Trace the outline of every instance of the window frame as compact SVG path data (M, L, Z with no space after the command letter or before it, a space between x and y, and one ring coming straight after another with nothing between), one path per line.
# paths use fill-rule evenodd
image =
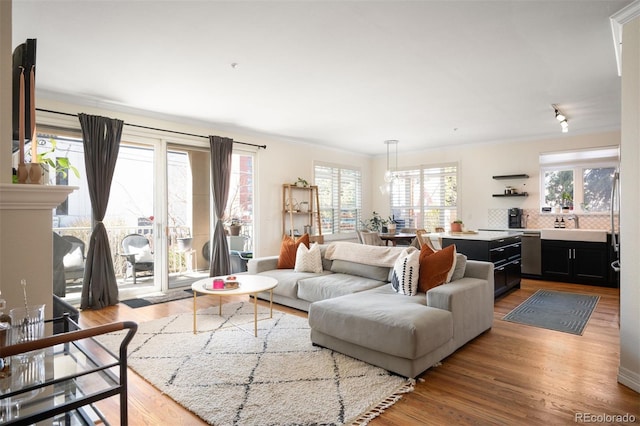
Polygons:
M329 210L322 205L322 187L319 181L318 168L327 168L331 169L331 191L342 191L343 187L342 182L342 174L346 171L357 174L356 183L356 192L353 196L356 201L354 224L354 229L347 231L341 231L341 215L342 207L340 203L340 193L332 195L333 200L337 200L338 206L332 204L331 209L331 232L327 232L325 227L322 228L322 233L326 240L337 239L351 239L356 238L356 232L362 219L363 204L362 195L362 185L363 179L361 167L352 167L340 164L318 161L314 161L313 168L314 183L318 188L318 192L320 203L319 208L322 224L323 210ZM334 183L334 176L337 172L337 181Z
M407 205L394 204L394 190L396 192L398 185L396 180L390 185L389 198L389 210L395 219L397 210L411 210L419 206L420 211L414 223L405 223L405 227L409 227L421 229L426 229L425 219L428 211L441 211L438 215L441 219L435 227L438 226L446 228L451 222L459 217L458 207L459 209L458 199L460 180L460 168L458 162L449 162L445 163L426 164L413 167L406 167L398 170L397 174L407 174L412 173L418 175L420 180L419 187L419 201L417 204ZM426 177L432 175L429 171L436 171L443 179L451 175L455 176L455 204L449 205L445 202L435 206L426 204L426 200L425 193ZM446 172L447 168L455 168L454 172ZM397 219L408 219L402 216Z
M585 169L610 168L617 170L619 166L618 161L609 157L602 157L588 160L564 161L555 162L540 165L539 194L540 192L539 202L540 210L544 207L551 207L552 209L556 206L550 206L546 204L545 196L546 192L545 176L546 172L555 171L569 170L573 172L573 198L572 203L573 207L571 212L575 214L586 215L600 215L607 214L610 210L610 206L602 210L594 211L584 210L584 173Z

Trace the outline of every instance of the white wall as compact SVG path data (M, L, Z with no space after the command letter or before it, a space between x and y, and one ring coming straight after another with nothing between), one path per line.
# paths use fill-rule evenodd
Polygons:
M360 168L363 176L363 188L371 187L369 182L371 157L333 149L319 147L314 145L271 140L268 144L268 149L259 151L259 167L256 180L258 188L256 209L258 213L256 251L260 255L278 255L282 236L282 184L295 182L299 176L313 183L313 171L314 161L322 162L351 167ZM363 189L364 207L365 212L371 208L370 197L367 190Z
M539 153L544 152L558 151L603 146L617 146L620 142L620 132L613 132L585 135L563 135L559 132L558 137L553 139L506 143L486 144L434 149L417 152L402 152L402 143L399 143L398 168L457 162L459 167L458 197L460 217L464 222L467 229L485 228L489 226L488 213L490 209L506 209L516 207L539 211ZM529 197L492 197L492 194L502 193L506 181L493 180L492 175L529 174L529 179L517 182L520 192L529 192ZM373 191L373 208L384 217L389 215L389 203L388 196L382 196L379 191ZM374 159L372 180L375 188L382 184L382 179L386 164L386 156Z

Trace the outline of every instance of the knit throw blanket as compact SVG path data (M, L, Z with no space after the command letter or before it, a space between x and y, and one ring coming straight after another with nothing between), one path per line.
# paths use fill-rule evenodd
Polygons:
M396 260L401 253L405 250L414 251L416 247L393 247L365 245L356 243L344 242L333 242L326 248L325 258L332 260L344 260L369 265L376 266L393 267Z

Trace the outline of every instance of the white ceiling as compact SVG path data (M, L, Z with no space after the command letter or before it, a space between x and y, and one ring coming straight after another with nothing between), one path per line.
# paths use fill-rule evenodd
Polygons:
M592 1L450 1L159 1L13 0L13 47L29 38L37 38L37 96L120 110L145 110L145 114L176 117L176 122L205 123L213 130L230 130L320 144L373 155L386 153L385 139L400 139L399 149L405 151L461 144L559 137L561 133L550 104L558 103L569 119L569 135L620 129L620 89L609 17L632 1L628 0Z

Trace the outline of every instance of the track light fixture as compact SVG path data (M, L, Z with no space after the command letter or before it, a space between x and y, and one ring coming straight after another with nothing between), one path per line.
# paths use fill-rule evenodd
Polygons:
M559 108L556 104L552 104L553 109L554 108L556 120L558 120L560 123L562 130L563 134L568 132L568 123L567 119L565 115Z
M562 132L565 133L569 132L568 131L568 124L566 119L565 119L560 122L562 128Z

